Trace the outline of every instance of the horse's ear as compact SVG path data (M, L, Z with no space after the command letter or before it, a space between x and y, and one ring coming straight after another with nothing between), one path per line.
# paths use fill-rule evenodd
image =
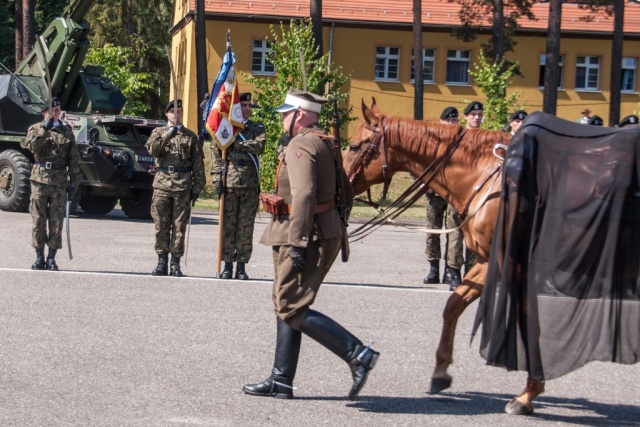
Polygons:
M381 114L381 112L378 107L377 104L375 97L372 97L372 102L371 109L374 114L379 115Z
M367 107L364 101L364 99L362 99L361 106L363 117L368 124L371 125L377 125L378 121L378 119L376 115L372 112L372 110Z

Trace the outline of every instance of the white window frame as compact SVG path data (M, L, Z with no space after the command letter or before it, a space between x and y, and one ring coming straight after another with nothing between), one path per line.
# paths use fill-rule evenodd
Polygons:
M470 86L470 77L469 72L471 64L471 50L459 49L447 49L447 57L445 81L445 85L451 85ZM449 78L450 73L449 66L451 62L463 63L467 64L465 76L467 81L450 81ZM465 59L463 53L467 53L468 56ZM451 53L454 53L454 56L451 56Z
M379 81L398 82L400 73L400 47L392 46L376 46L376 52L374 72L374 80ZM392 70L395 65L395 77L390 77L393 72ZM379 70L382 70L382 76L379 75ZM381 48L385 51L380 52Z
M423 48L423 82L427 84L431 84L435 82L435 74L436 52L436 48ZM412 50L410 83L415 83L415 69L414 71L415 57ZM431 78L427 78L426 74L424 72L427 68L431 68ZM428 51L433 53L431 55L427 55Z
M265 75L270 76L275 75L275 71L274 66L267 58L268 54L272 51L271 46L270 48L268 40L263 40L255 39L252 44L251 71L252 75ZM259 55L260 62L259 69L254 69L254 60L256 57L256 55ZM269 64L273 70L268 70Z
M558 65L560 77L559 75L559 82L557 90L563 90L564 70L564 55L559 55L559 61ZM540 69L539 73L541 74L544 68L546 74L546 53L542 53L540 56ZM544 85L540 85L538 89L544 89ZM541 75L539 75L540 80ZM544 78L544 75L541 76Z
M576 57L576 71L575 90L578 91L591 91L589 92L599 91L600 69L601 56L585 55L580 55ZM584 69L584 86L578 86L578 75L579 69ZM592 59L597 59L597 64L592 64ZM593 82L594 77L595 73L595 86Z
M635 93L636 91L637 72L638 66L638 57L623 57L621 67L622 71L621 84L621 92L626 93ZM624 88L625 77L630 82L631 87L627 89Z

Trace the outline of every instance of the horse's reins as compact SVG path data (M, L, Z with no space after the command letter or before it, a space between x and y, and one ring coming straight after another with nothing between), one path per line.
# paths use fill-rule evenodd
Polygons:
M444 156L433 161L425 170L389 207L386 211L380 209L378 215L348 234L350 238L359 237L353 241L360 240L387 222L395 224L392 220L401 214L419 199L428 189L428 185L443 168L458 147L467 130L463 128L452 144L448 146ZM366 123L362 125L375 133L371 141L357 158L348 176L352 184L357 175L374 159L378 149L378 139L382 149L381 153L383 162L383 176L386 180L385 173L388 169L384 144L384 123L387 117L384 117L378 128ZM484 184L499 169L495 169L476 190L464 210L467 211L473 198ZM431 173L423 183L422 180L430 171ZM469 221L466 217L465 223ZM411 197L405 201L410 195Z

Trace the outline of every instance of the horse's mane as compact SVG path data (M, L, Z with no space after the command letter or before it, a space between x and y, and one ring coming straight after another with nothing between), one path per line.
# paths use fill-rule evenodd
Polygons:
M444 124L428 121L388 116L384 128L389 146L402 146L407 152L423 155L431 154L437 156L443 156L448 147L464 129L460 126ZM476 129L467 131L454 155L462 156L466 161L465 163L474 164L479 160L491 155L494 143L509 141L510 137L503 132Z

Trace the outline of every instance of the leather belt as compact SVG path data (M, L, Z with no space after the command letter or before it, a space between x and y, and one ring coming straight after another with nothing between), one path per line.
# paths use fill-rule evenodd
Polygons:
M67 166L55 164L52 162L35 162L34 164L38 166L42 167L48 170L65 170Z
M316 204L314 211L314 215L326 212L332 209L337 207L337 203L335 199L331 199L331 200ZM289 216L292 212L292 205L287 204L287 209Z
M171 174L176 173L190 172L191 169L186 167L178 167L171 166L167 167L157 167L156 170L162 172Z

